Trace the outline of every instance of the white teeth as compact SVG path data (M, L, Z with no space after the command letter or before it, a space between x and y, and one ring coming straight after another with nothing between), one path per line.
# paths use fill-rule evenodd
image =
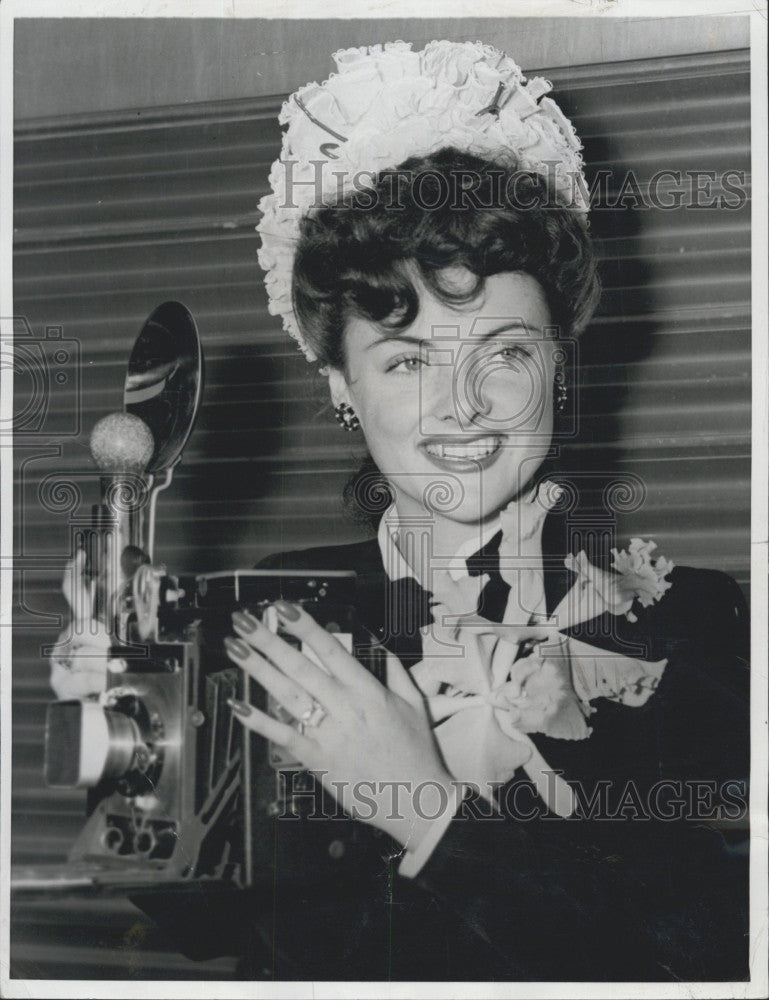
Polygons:
M499 446L499 438L485 438L466 444L455 443L447 444L438 443L426 445L426 450L436 457L461 460L474 459L480 459L496 451Z

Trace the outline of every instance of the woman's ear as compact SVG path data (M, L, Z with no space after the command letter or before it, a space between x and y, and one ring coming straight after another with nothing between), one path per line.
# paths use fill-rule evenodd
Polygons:
M330 367L328 373L329 389L332 402L335 407L343 403L349 405L351 403L348 386L343 372L340 368Z

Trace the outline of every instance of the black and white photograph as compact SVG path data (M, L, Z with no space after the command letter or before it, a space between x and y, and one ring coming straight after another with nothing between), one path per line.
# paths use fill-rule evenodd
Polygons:
M0 5L0 216L2 867L2 997L763 997L767 988L767 182L766 4L585 2L453 4L149 3L51 4L7 1Z

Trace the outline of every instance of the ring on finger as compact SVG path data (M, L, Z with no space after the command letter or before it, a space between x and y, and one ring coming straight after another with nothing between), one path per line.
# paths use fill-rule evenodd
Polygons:
M320 703L313 699L313 703L299 718L300 728L300 732L304 733L307 728L314 728L318 726L328 714Z

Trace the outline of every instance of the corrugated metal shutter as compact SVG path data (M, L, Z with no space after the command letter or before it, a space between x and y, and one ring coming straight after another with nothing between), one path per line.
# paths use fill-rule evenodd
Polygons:
M598 316L583 343L583 465L640 476L647 496L639 510L618 516L618 538L640 533L656 538L659 548L679 563L721 569L733 575L747 591L749 562L750 428L750 147L748 61L740 52L712 56L649 61L553 75L560 104L574 119L584 143L590 181L600 169L612 170L608 188L614 196L631 170L645 198L650 179L660 171L740 173L745 196L725 199L738 209L681 208L667 211L653 208L627 211L594 211L590 218L601 256L605 291Z
M44 789L41 774L44 709L50 694L41 646L54 640L65 606L58 589L73 519L86 513L98 490L88 455L88 432L99 417L119 407L127 357L142 322L160 300L180 298L197 318L208 366L203 412L172 486L159 500L158 557L174 571L244 568L269 551L360 537L340 512L339 491L355 463L350 441L327 415L322 383L309 381L304 361L268 313L255 251L256 205L279 145L278 98L20 124L16 144L15 313L26 317L38 339L52 326L80 344L80 387L70 363L65 385L55 384L45 432L16 441L16 616L14 688L13 861L24 866L62 860L82 821L83 796ZM749 200L737 210L604 210L593 215L606 290L598 316L582 345L585 436L564 458L565 467L636 475L646 486L641 509L619 516L618 536L651 535L675 562L727 570L747 589L749 561L750 401ZM545 71L584 142L590 181L603 166L612 169L611 188L632 169L642 190L657 170L743 171L749 186L749 59L746 52ZM199 965L183 961L137 912L119 901L50 901L14 906L12 961L17 976L52 978L221 978L233 965L226 960ZM29 395L28 375L19 374L19 407ZM58 437L80 418L80 434ZM69 481L78 488L70 494L56 485Z

